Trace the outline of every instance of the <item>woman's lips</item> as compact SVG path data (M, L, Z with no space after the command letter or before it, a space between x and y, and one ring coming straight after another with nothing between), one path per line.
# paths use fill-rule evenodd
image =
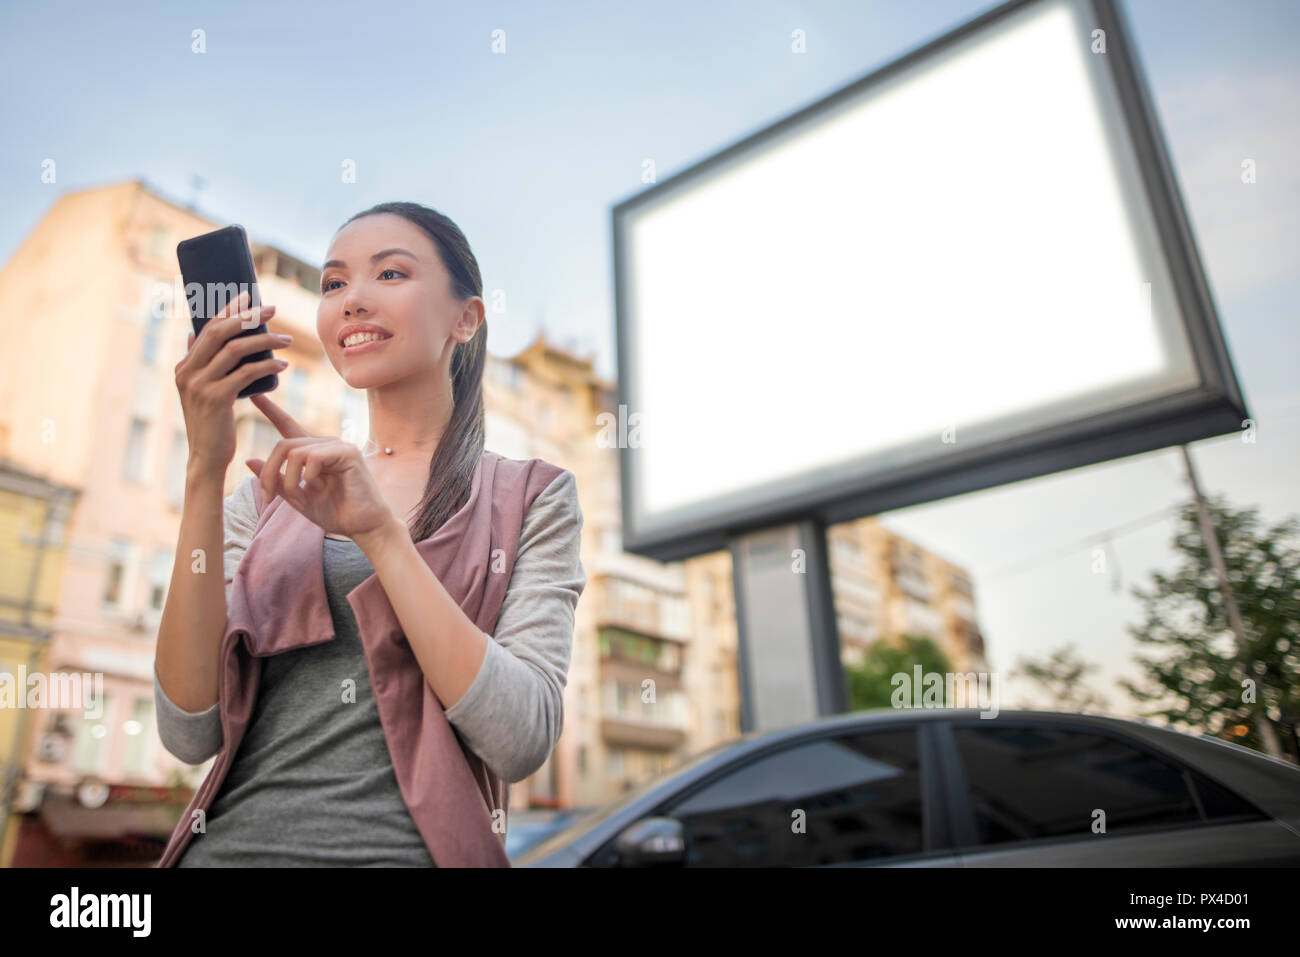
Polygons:
M344 346L342 354L348 357L366 352L378 348L393 338L389 337L375 340L369 340L353 346Z

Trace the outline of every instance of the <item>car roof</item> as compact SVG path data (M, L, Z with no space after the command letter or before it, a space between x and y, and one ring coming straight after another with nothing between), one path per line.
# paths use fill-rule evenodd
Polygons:
M1282 818L1300 818L1300 766L1214 736L1147 719L1094 712L1070 712L1024 709L1000 709L990 718L980 717L987 712L978 708L907 708L881 707L826 716L786 728L748 732L732 740L737 749L726 753L727 759L770 746L845 729L885 728L893 724L915 725L929 721L1046 721L1094 729L1107 727L1199 768L1220 784L1250 800L1272 816Z
M1051 719L1094 726L1099 722L1128 727L1135 723L1143 724L1156 730L1187 734L1152 722L1093 712L1087 713L1021 709L999 709L989 718L980 717L989 712L978 708L905 708L881 707L834 714L776 729L749 731L730 740L732 744L758 748L841 729L879 726L883 728L893 724L913 725L922 722L978 719L982 721L1015 718L1038 721Z

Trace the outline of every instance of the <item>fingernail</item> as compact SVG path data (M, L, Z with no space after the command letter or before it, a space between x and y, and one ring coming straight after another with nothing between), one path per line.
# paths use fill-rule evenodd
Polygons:
M282 359L277 359L276 361L279 365L284 366L288 366L288 360Z
M292 335L286 334L275 334L278 340L287 343L292 342Z

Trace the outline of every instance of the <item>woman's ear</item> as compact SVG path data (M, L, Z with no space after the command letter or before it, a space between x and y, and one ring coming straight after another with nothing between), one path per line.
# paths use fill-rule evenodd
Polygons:
M463 343L467 342L477 334L479 328L485 321L485 304L479 296L471 296L468 301L457 324L455 336L459 342Z

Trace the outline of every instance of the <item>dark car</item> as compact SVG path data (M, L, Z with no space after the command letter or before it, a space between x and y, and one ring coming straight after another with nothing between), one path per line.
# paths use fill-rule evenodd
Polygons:
M1185 733L1142 721L1104 716L1032 711L1003 711L990 718L973 709L890 709L847 713L776 731L753 732L707 750L548 838L514 862L515 866L569 867L708 866L1300 866L1300 767L1208 736Z

